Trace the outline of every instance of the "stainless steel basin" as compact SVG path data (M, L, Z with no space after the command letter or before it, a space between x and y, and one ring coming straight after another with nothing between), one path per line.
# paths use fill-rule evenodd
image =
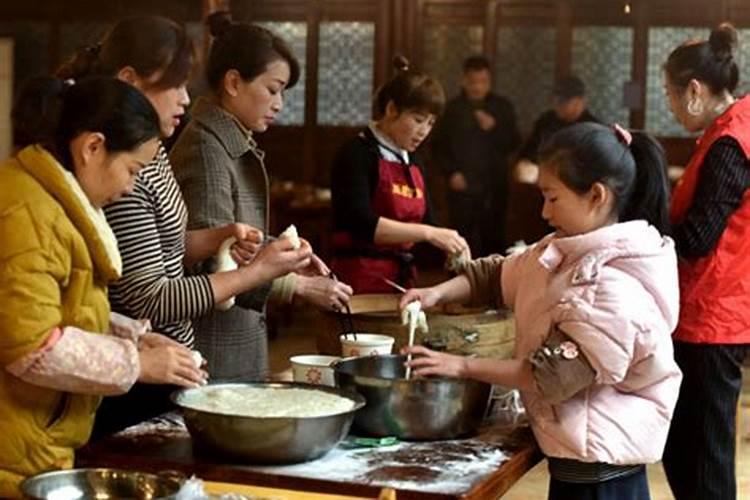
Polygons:
M182 478L115 469L103 468L93 469L76 469L48 472L31 477L22 482L20 488L25 498L43 500L106 499L174 499L182 484Z
M348 358L333 364L337 385L343 389L358 392L368 403L354 415L353 433L374 436L394 436L409 440L431 440L450 439L474 433L483 421L492 387L488 384L472 380L439 378L421 378L406 380L404 364L406 357L399 355Z
M318 458L334 447L348 434L355 411L365 405L364 399L357 394L330 387L295 383L260 383L214 384L200 388L179 390L172 394L172 401L181 408L188 429L197 447L219 452L244 462L264 464L277 464L303 462ZM300 388L325 392L348 398L354 401L354 407L348 412L317 417L298 418L290 417L253 417L223 414L191 408L182 404L184 396L192 391L200 391L206 388L228 388L245 386L281 389Z

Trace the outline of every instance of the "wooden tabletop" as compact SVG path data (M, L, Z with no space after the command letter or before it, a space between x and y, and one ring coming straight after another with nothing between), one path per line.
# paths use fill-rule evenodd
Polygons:
M293 490L375 498L384 486L396 489L398 500L444 500L453 499L482 500L498 497L508 490L519 478L541 460L541 454L528 428L515 428L501 425L487 426L475 438L432 442L403 442L391 447L371 448L348 447L346 441L320 459L308 463L282 466L239 465L230 459L194 451L192 441L178 414L170 415L135 426L113 436L89 445L78 452L76 465L80 467L116 467L155 472L166 470L177 470L204 480Z

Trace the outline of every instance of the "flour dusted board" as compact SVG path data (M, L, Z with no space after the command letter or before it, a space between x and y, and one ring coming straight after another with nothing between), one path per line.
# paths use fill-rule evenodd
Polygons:
M263 466L237 465L225 457L196 453L181 417L174 413L125 430L114 436L79 450L77 466L100 466L123 467L147 471L180 470L206 480L367 497L376 497L381 487L388 486L397 490L399 500L447 500L451 499L482 500L500 496L540 459L540 454L528 430L494 426L484 428L479 436L470 439L434 442L405 442L389 447L347 449L346 442L320 459L307 463L283 466Z

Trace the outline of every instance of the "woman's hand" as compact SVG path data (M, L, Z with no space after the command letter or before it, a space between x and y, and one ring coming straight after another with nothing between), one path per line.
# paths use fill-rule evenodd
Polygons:
M401 354L412 354L414 357L406 364L412 368L412 373L417 376L423 376L436 375L457 378L465 378L467 374L467 358L463 356L454 355L430 350L423 346L408 346L401 349Z
M329 309L337 311L343 308L349 301L353 293L353 289L347 284L323 276L310 277L299 274L296 281L295 295L314 305L324 309Z
M442 250L449 255L454 253L459 254L469 251L469 246L465 239L456 231L452 229L436 227L434 226L427 226L426 241L432 245Z
M421 303L423 309L429 308L439 304L442 298L440 293L434 286L429 288L423 288L409 289L401 298L399 304L399 309L402 310L410 303L417 300Z
M311 277L320 276L328 276L330 273L330 269L321 258L314 253L312 253L310 265L305 268L298 271L298 274ZM303 238L299 238L302 246L308 245L312 248L308 241Z
M190 350L177 342L165 336L155 333L147 333L140 338L139 345L140 373L137 381L153 384L172 384L188 388L197 387L204 384L208 376L206 372L197 367Z
M267 245L261 249L252 261L245 269L255 269L259 274L262 282L267 282L291 272L295 272L310 266L312 255L312 250L308 243L303 241L301 247L295 250L290 240L286 238L280 238Z
M230 254L233 260L240 266L249 264L260 249L264 236L262 231L252 226L241 223L233 223L224 227L227 232L227 237L233 237L237 240L230 246Z

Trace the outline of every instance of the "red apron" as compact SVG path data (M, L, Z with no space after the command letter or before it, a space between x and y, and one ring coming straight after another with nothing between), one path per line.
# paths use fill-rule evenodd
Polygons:
M338 232L333 235L333 250L334 256L331 266L338 278L351 286L356 294L369 293L393 293L394 289L382 280L386 278L396 282L405 287L413 286L416 276L416 268L411 262L412 255L408 252L414 244L383 245L356 243L348 232ZM379 181L371 199L371 206L374 213L379 216L406 223L422 223L426 210L425 185L419 166L390 161L380 158L378 163Z

